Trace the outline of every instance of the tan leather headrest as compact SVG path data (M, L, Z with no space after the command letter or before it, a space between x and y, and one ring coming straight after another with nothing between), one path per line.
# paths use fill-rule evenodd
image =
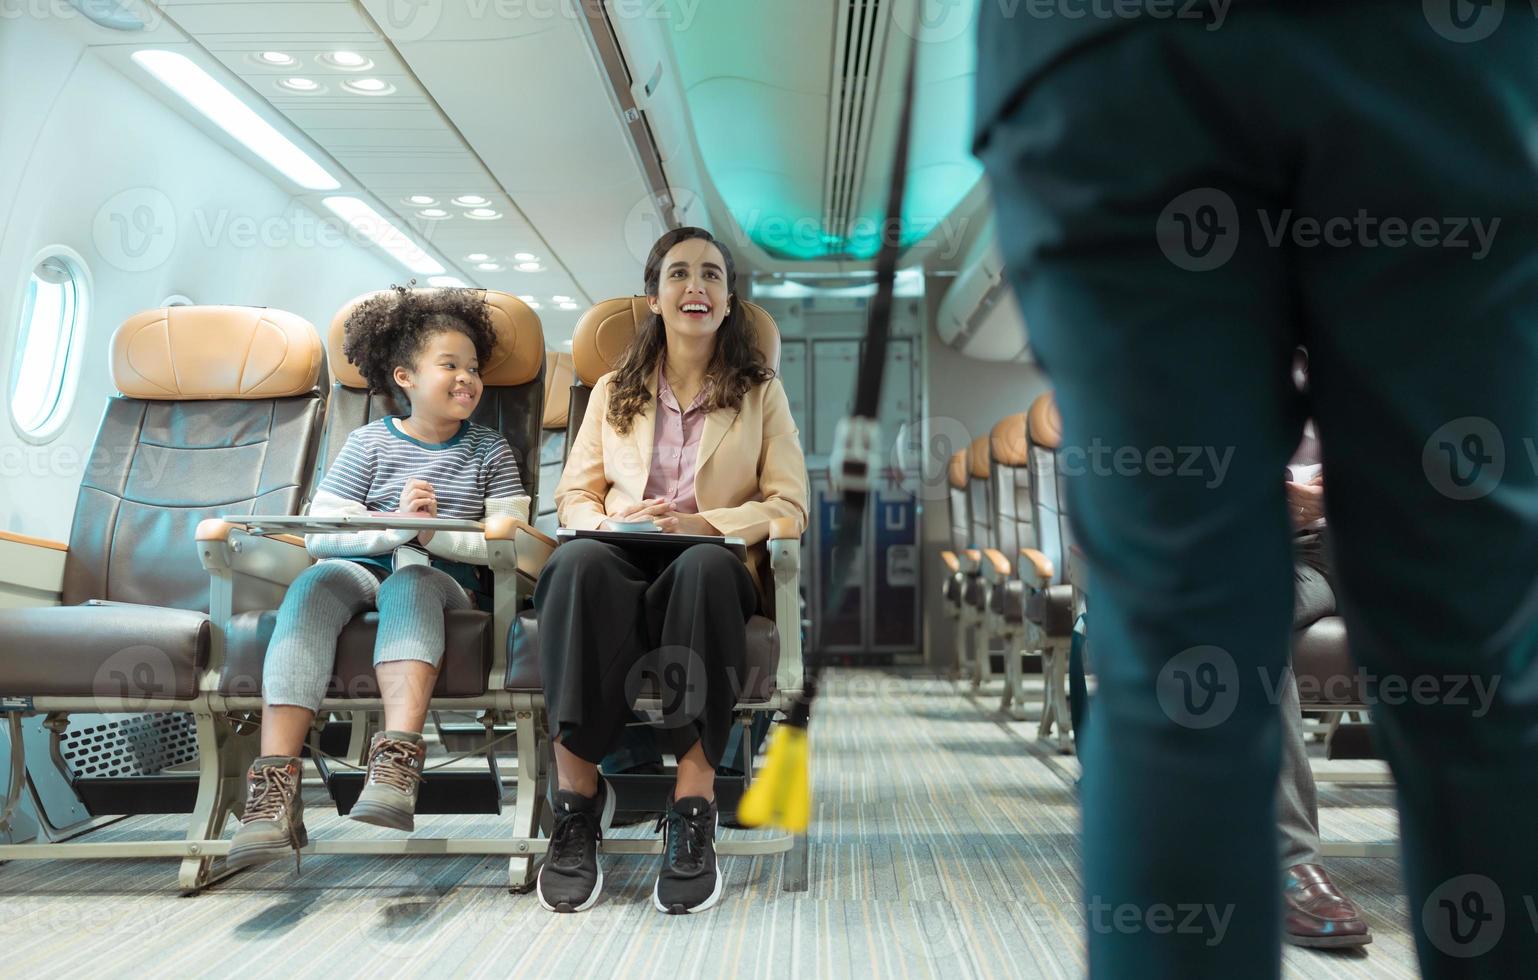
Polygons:
M496 335L496 342L490 363L482 365L481 376L484 385L501 387L526 384L536 379L544 362L544 341L541 323L536 313L515 296L504 292L489 290L476 290L483 295L491 324ZM343 351L346 323L355 309L364 302L389 291L383 290L363 294L346 303L333 318L327 337L328 362L334 379L345 387L363 389L368 384L355 366L348 362Z
M181 306L146 310L128 319L114 332L111 344L111 372L116 389L127 397L158 400L263 399L297 396L312 391L318 383L322 353L319 335L312 323L292 313L266 308L227 306Z
M572 353L548 351L546 355L545 382L545 398L542 422L543 429L566 429L568 422L570 399L570 389L574 373Z
M976 479L985 479L989 477L991 470L991 459L989 453L989 447L988 436L979 436L971 444L968 450L968 464L970 475Z
M1027 464L1028 457L1026 435L1026 413L1023 412L1004 417L993 428L990 434L990 450L992 459L999 464L1014 466L1023 466Z
M968 450L959 450L950 458L947 470L948 479L952 487L959 489L967 488L969 478L968 469Z
M1028 437L1032 444L1055 450L1060 446L1062 431L1061 419L1052 392L1041 394L1033 403L1028 411Z
M615 369L641 323L651 315L644 296L631 296L603 301L590 308L580 319L573 333L572 352L576 376L587 386L592 386L603 375ZM780 334L773 317L761 306L735 298L746 315L747 323L769 368L777 373L780 355Z

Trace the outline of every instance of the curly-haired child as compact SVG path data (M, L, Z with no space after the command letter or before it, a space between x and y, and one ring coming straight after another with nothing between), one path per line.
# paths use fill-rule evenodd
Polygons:
M319 561L296 579L281 605L263 669L262 755L250 767L247 806L227 859L230 867L242 867L271 860L306 845L298 755L333 674L338 634L353 617L376 606L380 614L373 660L384 705L384 729L370 743L365 787L349 816L362 822L410 831L426 750L420 734L444 650L444 611L489 605L477 567L487 565L486 542L480 533L394 529L307 535L306 547ZM478 520L500 513L527 520L529 506L511 448L496 431L468 421L482 394L480 370L491 358L496 338L480 294L470 290L409 290L396 288L361 304L347 321L344 352L375 392L404 396L411 414L381 418L352 432L316 491L309 513L320 516L363 515L372 512Z

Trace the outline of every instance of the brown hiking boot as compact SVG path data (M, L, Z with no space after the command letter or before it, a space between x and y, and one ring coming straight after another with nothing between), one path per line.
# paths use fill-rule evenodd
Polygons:
M350 818L362 822L409 832L414 830L414 811L427 749L419 732L386 731L374 735L367 756L368 769L364 787L349 813Z
M292 849L296 862L296 874L299 869L299 850L308 843L303 820L303 803L301 789L302 764L298 757L267 756L256 759L249 770L245 810L226 859L226 868L233 869L248 867L280 858Z

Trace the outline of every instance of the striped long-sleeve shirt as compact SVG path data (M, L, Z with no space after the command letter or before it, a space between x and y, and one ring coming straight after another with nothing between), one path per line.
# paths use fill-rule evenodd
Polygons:
M500 514L528 520L530 503L519 478L518 465L510 446L495 430L466 421L451 440L430 445L410 436L400 428L398 417L390 416L354 430L322 480L309 509L316 516L361 515L397 511L407 480L422 479L433 487L439 517L476 520ZM387 564L391 553L417 536L411 529L306 535L306 547L317 558L381 558L368 564ZM484 536L477 532L436 531L426 547L429 553L447 563L485 565L488 560Z

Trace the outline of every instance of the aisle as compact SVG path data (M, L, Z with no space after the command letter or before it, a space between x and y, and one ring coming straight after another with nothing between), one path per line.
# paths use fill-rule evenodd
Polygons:
M289 864L248 872L192 900L177 897L174 862L20 862L0 867L0 896L8 913L0 923L7 972L16 975L92 974L409 975L676 977L701 974L769 978L844 977L1080 977L1085 969L1078 890L1077 808L1069 761L1050 755L1029 737L1033 726L1004 722L984 699L949 681L845 670L831 673L814 732L815 813L808 892L782 892L780 858L723 858L728 888L718 908L693 917L664 917L650 907L656 857L607 858L603 900L588 913L560 917L541 910L534 897L507 894L505 862L496 859L308 857L298 879ZM1393 861L1359 859L1330 862L1336 877L1364 907L1377 938L1368 956L1350 958L1289 949L1285 960L1288 976L1413 977ZM493 835L497 817L423 817L424 834ZM335 817L315 799L307 821L314 837L388 835ZM99 837L177 837L177 821L159 817L128 820ZM1366 810L1381 810L1387 790L1347 799ZM650 823L614 835L648 836ZM1327 811L1326 829L1342 822Z

